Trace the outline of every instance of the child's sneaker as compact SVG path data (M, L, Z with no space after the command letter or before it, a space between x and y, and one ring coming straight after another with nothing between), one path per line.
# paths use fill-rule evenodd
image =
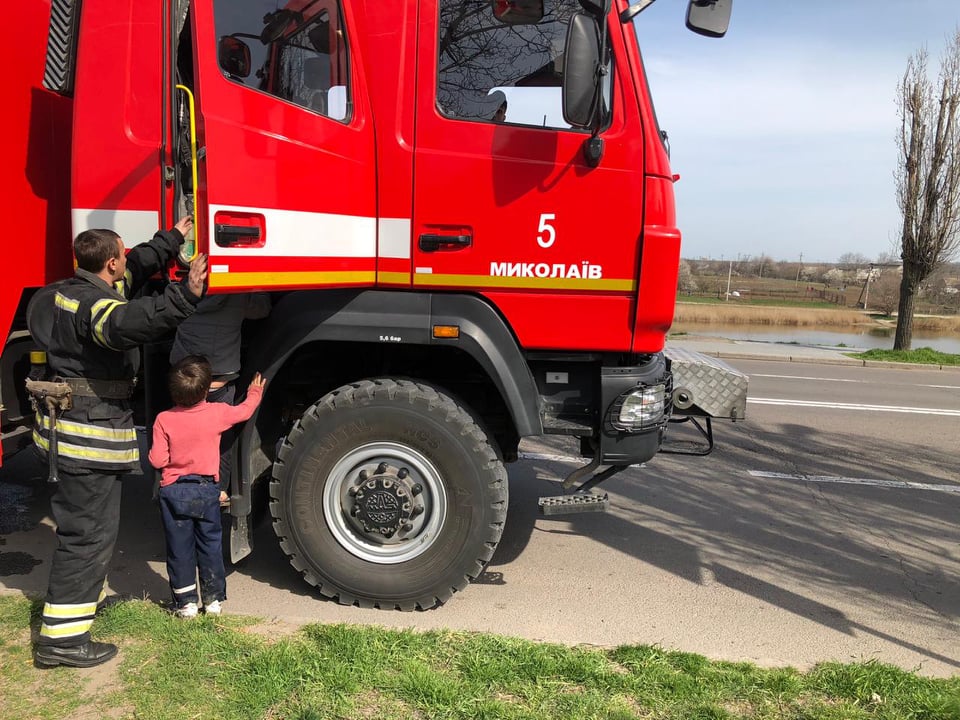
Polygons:
M180 618L189 619L196 618L198 615L198 608L197 604L193 602L189 602L175 611L175 616Z
M205 605L205 614L213 616L217 616L221 615L221 605L220 601L214 601L210 603Z

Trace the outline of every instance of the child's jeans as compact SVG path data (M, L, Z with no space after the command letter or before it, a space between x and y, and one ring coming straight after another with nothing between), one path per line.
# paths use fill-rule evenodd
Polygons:
M159 497L166 542L168 576L175 606L181 609L186 603L199 603L196 576L199 568L200 588L204 604L226 600L219 498L219 489L212 476L184 475L172 484L160 488Z

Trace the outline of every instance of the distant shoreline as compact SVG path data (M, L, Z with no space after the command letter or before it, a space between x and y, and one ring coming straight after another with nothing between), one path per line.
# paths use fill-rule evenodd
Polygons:
M770 326L789 328L822 329L896 329L896 317L888 317L866 311L843 308L835 309L747 305L736 302L708 304L702 303L685 303L681 301L676 304L673 327L684 324L699 325L743 325ZM923 315L914 317L914 331L960 334L960 316L933 316Z

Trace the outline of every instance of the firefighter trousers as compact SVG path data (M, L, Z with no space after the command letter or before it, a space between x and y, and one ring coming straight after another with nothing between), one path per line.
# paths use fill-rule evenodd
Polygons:
M80 645L88 641L97 606L105 597L107 572L117 538L120 518L121 481L116 473L74 474L60 470L60 479L51 498L51 509L57 529L58 546L54 552L38 643L62 646Z

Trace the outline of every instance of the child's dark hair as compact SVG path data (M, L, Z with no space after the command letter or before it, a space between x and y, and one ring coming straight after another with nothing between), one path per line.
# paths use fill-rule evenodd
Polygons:
M171 398L176 406L189 407L196 405L206 398L212 379L211 365L205 357L194 355L183 358L171 368L168 381Z

